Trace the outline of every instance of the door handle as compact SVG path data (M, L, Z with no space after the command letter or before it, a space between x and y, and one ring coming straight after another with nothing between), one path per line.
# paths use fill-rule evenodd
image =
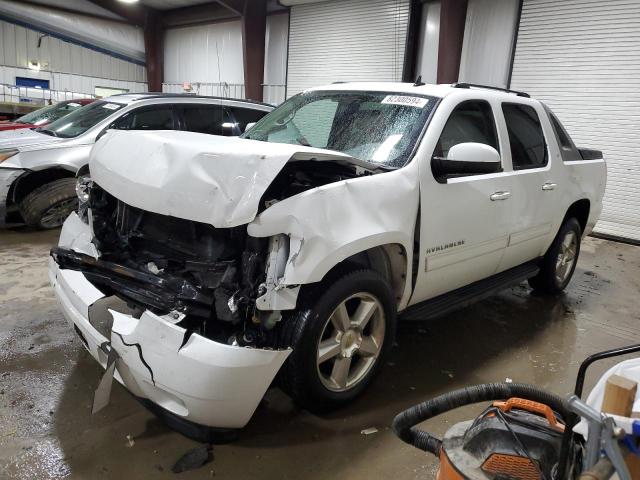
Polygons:
M511 193L507 191L499 191L490 195L490 199L493 201L504 200L510 197Z
M557 185L556 183L551 182L547 182L542 185L542 189L543 191L547 191L554 190Z

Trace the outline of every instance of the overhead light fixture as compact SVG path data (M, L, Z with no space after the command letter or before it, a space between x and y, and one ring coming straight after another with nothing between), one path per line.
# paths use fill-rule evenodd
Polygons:
M28 62L28 67L30 70L39 71L40 71L41 67L40 63L38 61L32 60Z
M139 0L117 0L121 3L131 4L138 3Z

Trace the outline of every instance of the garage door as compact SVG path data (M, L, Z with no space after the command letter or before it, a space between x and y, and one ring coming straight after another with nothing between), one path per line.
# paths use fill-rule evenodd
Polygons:
M335 0L328 2L294 5L290 12L290 25L287 94L288 98L307 88L339 81L401 81L409 7L409 0Z
M578 145L603 150L608 165L608 178L603 211L595 232L640 241L640 11L637 0L563 0L524 0L514 60L511 87L528 92L547 103L558 115Z

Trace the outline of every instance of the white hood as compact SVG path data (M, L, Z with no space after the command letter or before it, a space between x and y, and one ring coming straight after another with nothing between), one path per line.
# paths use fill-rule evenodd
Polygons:
M48 145L66 140L64 139L44 134L28 128L4 131L0 132L0 149L17 148L20 150L26 150L35 149L44 145Z
M210 224L218 228L228 228L251 222L257 214L261 197L285 164L291 160L325 160L342 161L363 166L358 160L342 153L308 147L176 131L129 132L125 131L110 131L93 148L90 160L91 178L109 193L129 205L148 211Z

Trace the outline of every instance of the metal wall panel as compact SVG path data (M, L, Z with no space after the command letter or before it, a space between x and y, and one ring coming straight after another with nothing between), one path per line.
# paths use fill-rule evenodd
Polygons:
M198 26L168 29L165 35L164 58L164 82L169 83L176 83L189 82L243 84L244 79L242 33L240 20Z
M136 64L71 43L47 36L43 37L39 49L37 44L42 33L0 20L0 83L15 84L15 75L51 80L51 89L66 90L81 93L93 94L93 85L126 88L133 92L146 91L146 67ZM39 62L41 71L32 70L28 68L31 61Z
M401 81L409 8L409 0L345 0L292 6L290 25L287 94L289 97L307 88L339 81Z
M603 150L607 162L608 178L601 219L596 226L596 232L640 241L640 11L637 0L566 0L562 2L551 0L524 0L512 74L512 88L527 91L550 106L567 128L577 145Z

